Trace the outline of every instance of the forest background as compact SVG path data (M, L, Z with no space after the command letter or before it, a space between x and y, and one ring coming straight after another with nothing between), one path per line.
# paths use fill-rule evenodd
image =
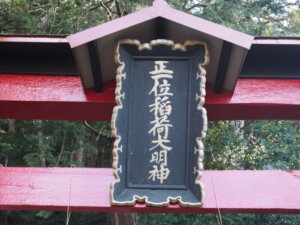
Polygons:
M52 167L56 166L69 167L73 165L80 167L111 167L111 161L112 139L109 122L88 122L24 120L2 119L0 123L0 163L4 166L15 166ZM300 170L300 121L218 121L209 123L208 135L205 141L205 169L209 170L238 169L267 169ZM0 0L0 33L35 34L71 34L127 14L152 4L152 0L12 0ZM170 0L169 4L176 8L200 17L255 36L300 36L300 0ZM130 224L148 225L183 224L195 225L202 224L212 225L220 223L215 215L209 214L202 215L188 214L131 214L127 222L117 222L115 218L122 215L94 213L73 213L69 225ZM66 220L66 212L37 212L7 211L0 213L0 225L64 224ZM270 224L293 225L300 225L300 215L282 215L222 214L222 224L272 225Z

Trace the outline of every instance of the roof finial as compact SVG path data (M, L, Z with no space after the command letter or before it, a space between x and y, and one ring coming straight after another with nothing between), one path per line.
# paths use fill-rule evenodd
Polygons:
M164 0L156 0L153 2L153 6L158 7L167 7L168 5L168 3Z

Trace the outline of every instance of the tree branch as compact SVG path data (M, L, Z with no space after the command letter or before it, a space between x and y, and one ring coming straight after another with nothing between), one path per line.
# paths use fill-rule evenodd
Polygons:
M190 11L195 8L205 8L208 6L204 4L202 4L198 3L200 4L195 4L192 6L186 9L188 11Z

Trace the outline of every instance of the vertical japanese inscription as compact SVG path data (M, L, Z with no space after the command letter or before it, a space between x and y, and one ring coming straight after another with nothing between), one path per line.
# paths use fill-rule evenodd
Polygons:
M171 96L173 96L170 80L173 79L173 71L166 68L169 61L154 61L154 70L149 73L154 82L152 88L148 94L154 97L154 102L149 105L149 111L153 116L153 120L150 122L151 126L150 130L147 132L152 136L151 146L149 150L151 153L151 157L150 161L152 168L149 172L149 177L147 178L154 182L159 181L162 185L166 179L167 180L171 172L168 166L168 152L172 150L170 138L169 139L170 130L173 126L169 118L172 112L172 107Z

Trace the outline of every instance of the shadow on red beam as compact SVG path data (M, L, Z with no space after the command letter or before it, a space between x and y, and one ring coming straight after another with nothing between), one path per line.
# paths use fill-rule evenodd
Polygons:
M35 210L66 211L69 205L72 211L95 212L129 212L152 213L217 213L219 206L221 213L257 213L300 214L300 171L232 171L204 171L202 180L205 186L205 205L202 207L196 207L186 208L175 204L165 207L147 207L143 204L139 203L134 206L122 207L111 206L109 198L109 187L113 179L112 168L16 168L10 167L6 168L2 167L0 170L0 210Z
M207 110L208 118L209 121L226 120L260 120L264 119L269 120L300 120L300 105L283 105L277 104L279 105L269 104L208 104L204 106Z
M0 118L21 119L29 120L33 119L48 120L57 120L92 121L107 121L111 120L112 110L115 104L111 102L111 103L80 102L24 102L14 101L10 102L0 101Z
M114 80L106 82L102 93L95 93L92 88L84 92L79 77L65 76L14 75L0 75L0 118L31 119L60 120L73 120L110 121L113 108L115 104L114 94L115 84ZM250 119L300 119L300 80L258 79L239 79L234 92L225 91L221 94L215 94L211 85L207 83L207 91L205 108L208 110L208 120L227 120Z

